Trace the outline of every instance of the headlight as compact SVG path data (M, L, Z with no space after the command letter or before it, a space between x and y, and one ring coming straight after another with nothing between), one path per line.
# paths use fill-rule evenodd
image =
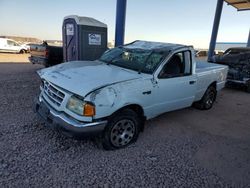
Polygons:
M66 106L67 108L68 109L73 112L79 115L86 116L90 117L95 115L95 106L91 103L85 101L75 96L72 96L69 100Z

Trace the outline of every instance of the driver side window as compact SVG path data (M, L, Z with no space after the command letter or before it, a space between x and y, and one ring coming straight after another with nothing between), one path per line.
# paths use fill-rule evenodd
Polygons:
M15 46L13 41L7 40L7 44L10 46Z
M183 52L179 52L173 55L165 65L159 74L158 78L168 78L185 76L190 75L192 74L191 65L192 64L191 59L191 52L189 51L181 51Z

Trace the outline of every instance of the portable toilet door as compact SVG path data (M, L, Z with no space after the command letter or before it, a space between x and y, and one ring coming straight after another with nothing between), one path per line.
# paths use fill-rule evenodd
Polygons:
M107 25L93 18L87 17L82 17L75 15L65 16L63 23L63 45L64 61L86 60L90 60L90 61L98 59L107 49Z
M65 20L64 19L63 28L63 42L64 60L65 62L70 61L78 60L78 40L78 27L76 22L75 19L70 18Z

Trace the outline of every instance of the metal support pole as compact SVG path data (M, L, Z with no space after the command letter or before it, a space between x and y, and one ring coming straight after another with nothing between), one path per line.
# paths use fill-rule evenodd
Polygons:
M220 22L221 16L222 11L223 7L224 0L217 0L217 5L216 9L215 16L214 20L212 33L210 43L208 54L208 61L211 61L214 54L214 52L216 44L217 36Z
M247 47L250 47L250 31L249 29L249 34L248 38Z
M125 27L126 16L126 12L127 0L117 0L116 15L116 22L115 39L115 46L119 46L124 44Z

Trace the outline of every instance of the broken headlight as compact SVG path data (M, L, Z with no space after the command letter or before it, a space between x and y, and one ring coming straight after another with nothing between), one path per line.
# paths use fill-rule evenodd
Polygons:
M95 115L95 108L94 104L85 101L76 96L71 96L71 97L68 101L67 106L66 104L67 109L68 109L73 112L77 114L82 116L86 116L91 117Z

